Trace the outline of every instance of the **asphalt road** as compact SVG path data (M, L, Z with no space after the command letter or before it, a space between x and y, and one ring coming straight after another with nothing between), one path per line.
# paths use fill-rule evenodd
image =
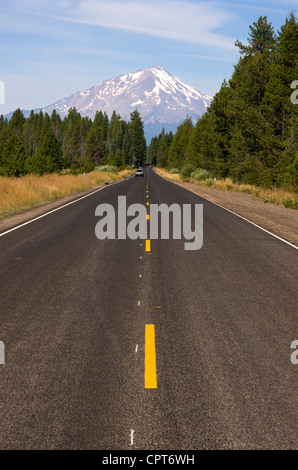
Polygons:
M0 339L5 345L5 365L0 365L0 449L145 449L298 449L298 366L291 363L291 342L298 339L297 304L298 255L297 250L219 207L159 177L151 169L145 171L145 178L135 178L107 187L86 198L0 237ZM204 245L199 251L184 251L184 240L152 240L149 253L143 240L98 240L95 235L95 208L102 203L110 203L116 208L118 195L127 196L127 203L204 204ZM144 388L145 328L146 324L154 325L157 388ZM149 171L149 199L146 192L147 171Z

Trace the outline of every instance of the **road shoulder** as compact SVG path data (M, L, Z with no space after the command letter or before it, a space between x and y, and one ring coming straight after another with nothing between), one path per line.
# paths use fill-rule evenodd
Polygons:
M288 209L280 205L263 203L260 199L253 197L249 194L235 191L225 191L210 189L196 184L185 182L168 180L212 202L230 210L278 236L284 239L298 247L298 211L294 209Z

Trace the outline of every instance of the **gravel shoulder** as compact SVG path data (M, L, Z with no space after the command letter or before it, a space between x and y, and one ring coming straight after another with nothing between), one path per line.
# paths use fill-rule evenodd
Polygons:
M171 180L172 182L181 186L205 198L210 201L220 205L236 213L298 247L298 210L292 209L288 209L281 205L264 203L261 199L252 196L248 194L235 191L226 191L216 190L191 183L181 182Z

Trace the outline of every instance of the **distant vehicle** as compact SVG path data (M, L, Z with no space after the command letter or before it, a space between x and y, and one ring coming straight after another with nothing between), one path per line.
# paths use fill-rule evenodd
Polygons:
M137 169L135 174L136 178L137 176L141 176L144 177L144 174L143 169L139 168L141 169Z

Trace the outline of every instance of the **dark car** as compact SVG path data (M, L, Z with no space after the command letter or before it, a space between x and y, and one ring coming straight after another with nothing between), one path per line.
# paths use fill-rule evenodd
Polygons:
M135 174L136 178L137 176L141 176L144 177L144 174L143 169L139 168L141 169L137 169Z

